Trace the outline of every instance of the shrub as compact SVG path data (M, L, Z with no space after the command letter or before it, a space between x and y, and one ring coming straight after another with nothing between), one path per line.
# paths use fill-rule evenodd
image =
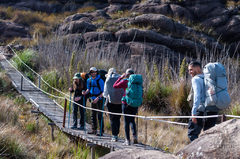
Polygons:
M12 88L11 82L7 77L5 74L6 73L0 72L0 93L4 93L8 91Z
M187 98L191 88L185 80L182 80L182 81L178 83L173 85L173 89L174 88L172 92L167 98L168 104L169 102L169 107L171 114L171 115L180 116L184 116L191 115L191 108L188 103Z
M22 24L27 26L31 26L35 23L43 22L43 17L42 19L41 14L39 14L35 12L35 13L28 11L16 11L14 14L13 18L13 22Z
M29 67L35 71L37 71L38 65L37 61L38 57L34 51L30 50L23 50L25 51L21 51L17 52L18 56L19 57L13 57L11 60L13 64L18 70L22 72L32 81L34 81L36 75L27 67ZM27 66L26 66L22 63L24 62Z

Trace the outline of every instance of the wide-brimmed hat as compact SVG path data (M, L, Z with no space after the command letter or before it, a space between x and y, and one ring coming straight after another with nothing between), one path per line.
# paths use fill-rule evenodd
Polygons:
M134 74L134 71L131 69L127 69L126 72L126 74Z
M76 73L73 78L74 79L82 79L80 73Z
M111 74L116 74L116 70L114 68L110 68L108 71L108 73L104 76L106 77Z

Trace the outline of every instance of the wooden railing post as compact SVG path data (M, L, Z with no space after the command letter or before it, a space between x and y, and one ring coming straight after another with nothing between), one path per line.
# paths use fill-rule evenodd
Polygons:
M41 76L39 74L38 79L38 86L41 90Z
M86 146L90 146L91 150L91 159L95 159L95 150L96 144L92 143L87 143Z
M222 113L221 122L225 122L226 121L226 117L224 113L223 115Z
M145 116L145 145L147 145L147 120ZM146 147L145 148L146 150Z
M65 97L64 111L63 122L63 126L61 127L65 128L65 126L66 114L67 100Z
M23 86L23 76L21 76L20 87L21 92L23 89L22 90Z
M51 133L52 141L54 141L54 129L55 123L49 123L47 124L51 126Z

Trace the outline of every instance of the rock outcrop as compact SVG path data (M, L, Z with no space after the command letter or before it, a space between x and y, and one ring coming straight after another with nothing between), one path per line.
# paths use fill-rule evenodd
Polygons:
M9 38L18 37L25 38L30 37L30 31L29 33L30 29L29 28L19 24L11 22L1 22L0 20L0 36L2 37Z
M210 129L203 132L198 139L194 140L192 143L188 145L183 149L177 152L176 155L180 157L181 158L196 159L201 158L207 159L220 158L239 158L240 154L240 120L238 119L233 119L220 124Z
M171 154L165 153L160 151L152 150L128 150L124 149L126 150L121 150L114 152L108 154L104 156L99 158L100 159L131 159L135 158L134 159L138 158L136 159L179 159L178 157Z

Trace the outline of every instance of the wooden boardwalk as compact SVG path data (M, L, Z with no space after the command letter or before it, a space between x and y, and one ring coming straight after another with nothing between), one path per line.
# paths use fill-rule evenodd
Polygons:
M5 60L1 60L0 63L1 61L2 68L6 71L14 86L17 90L20 93L29 101L36 106L37 109L46 116L53 121L57 127L64 132L73 136L78 137L91 143L108 148L112 150L129 149L136 149L161 150L161 149L154 148L146 145L140 144L136 144L128 146L123 145L124 139L119 139L119 141L117 142L111 142L111 135L105 133L100 137L95 135L85 134L85 130L75 130L67 128L67 126L63 127L63 119L64 113L63 108L59 107L56 103L49 98L43 93L36 88L35 86L31 85L28 81L23 78L21 74L17 71ZM87 126L86 131L90 131L90 126ZM66 117L66 124L64 125L67 125L68 121L68 117ZM72 120L69 120L69 125L72 125ZM22 89L21 86L21 78L23 79L22 82ZM72 113L70 118L71 119L72 119Z

